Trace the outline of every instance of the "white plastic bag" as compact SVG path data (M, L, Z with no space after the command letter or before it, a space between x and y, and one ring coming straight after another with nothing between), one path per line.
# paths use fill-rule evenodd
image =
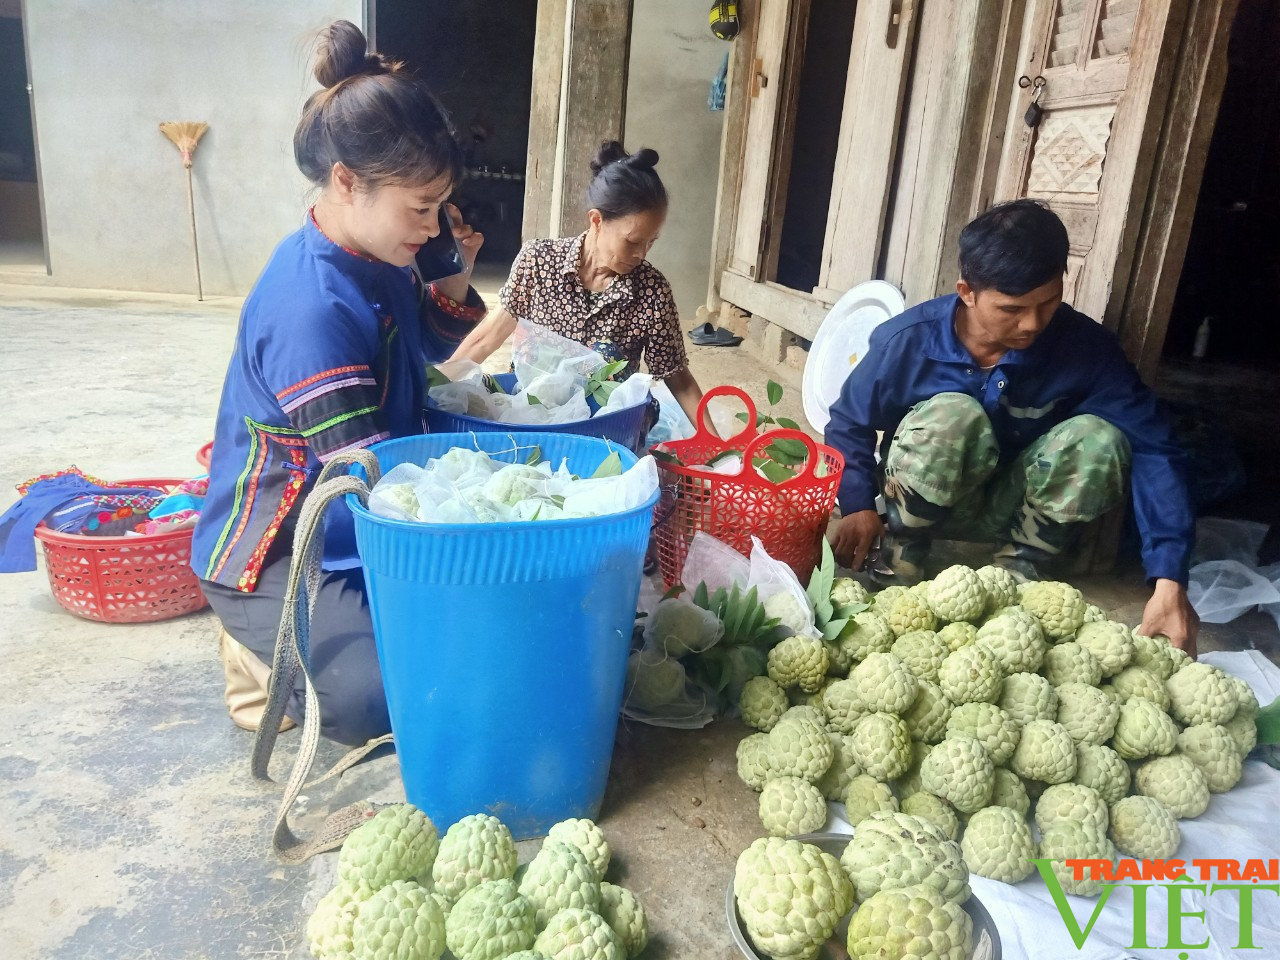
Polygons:
M701 729L715 718L715 709L708 696L688 679L683 664L677 659L667 656L659 649L647 647L630 653L621 713L623 717L653 726L682 729Z
M653 377L647 373L637 372L615 387L600 412L612 412L633 407L648 400L653 382Z
M780 619L780 627L790 634L821 639L821 632L817 629L813 608L805 590L789 566L769 556L759 539L752 536L753 547L749 560L750 569L747 586L757 588L757 595L769 615Z
M1222 560L1199 564L1191 568L1189 576L1188 598L1203 622L1211 623L1227 623L1258 606L1280 605L1280 588L1256 570L1236 560Z
M586 479L573 483L564 495L563 510L566 517L588 517L624 512L641 506L650 499L658 488L658 471L653 456L645 456L620 476Z
M398 520L419 520L420 505L415 488L420 483L425 471L415 464L405 463L396 466L381 478L371 491L368 504L370 512L377 516Z
M1266 524L1251 521L1213 517L1197 519L1195 530L1195 546L1192 558L1192 564L1224 560L1236 560L1250 567L1257 566L1258 554L1269 528Z
M699 583L705 583L710 594L721 588L730 589L736 584L745 592L751 569L748 559L732 547L703 531L696 531L689 546L681 574L681 582L689 590L694 590Z
M513 364L519 384L532 384L539 376L563 373L571 374L583 383L606 363L602 357L590 348L560 335L543 326L520 319L515 332L513 346Z

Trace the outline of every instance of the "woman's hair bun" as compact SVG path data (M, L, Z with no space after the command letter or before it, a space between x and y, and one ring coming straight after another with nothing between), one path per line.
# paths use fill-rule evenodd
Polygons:
M591 162L590 167L593 175L599 174L602 169L618 161L627 159L629 155L621 143L613 139L602 143L595 157Z
M630 167L641 170L650 170L657 166L659 159L659 155L656 150L649 148L643 148L626 158L626 164Z
M321 31L316 48L314 76L324 88L331 88L351 77L363 74L371 75L394 72L397 66L388 62L378 54L369 52L366 38L357 26L346 20L337 20Z

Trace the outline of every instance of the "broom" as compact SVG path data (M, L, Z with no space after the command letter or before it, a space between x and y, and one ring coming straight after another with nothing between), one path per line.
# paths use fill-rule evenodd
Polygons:
M203 301L202 283L199 259L191 169L193 154L199 141L208 129L208 124L204 122L183 121L185 122L162 122L159 126L160 131L179 149L187 175L187 191L197 284L198 300Z

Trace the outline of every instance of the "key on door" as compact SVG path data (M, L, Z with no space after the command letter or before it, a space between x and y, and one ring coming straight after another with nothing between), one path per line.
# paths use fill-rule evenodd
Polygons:
M1024 115L1024 122L1032 129L1036 128L1042 120L1045 110L1038 102L1043 92L1046 81L1043 76L1037 76L1033 81L1024 76L1019 81L1020 87L1035 86L1033 98Z

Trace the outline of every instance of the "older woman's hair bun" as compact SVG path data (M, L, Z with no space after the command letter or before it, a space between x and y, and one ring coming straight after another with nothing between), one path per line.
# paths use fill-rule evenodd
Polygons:
M397 72L402 65L369 51L366 38L357 26L347 20L337 20L321 31L316 46L314 73L316 80L326 89L334 87L345 80L358 75L374 75Z
M604 141L591 164L593 176L588 192L588 202L590 207L599 211L606 221L637 213L667 208L668 200L666 190L655 168L659 158L657 151L644 147L633 154L628 153L619 141Z

